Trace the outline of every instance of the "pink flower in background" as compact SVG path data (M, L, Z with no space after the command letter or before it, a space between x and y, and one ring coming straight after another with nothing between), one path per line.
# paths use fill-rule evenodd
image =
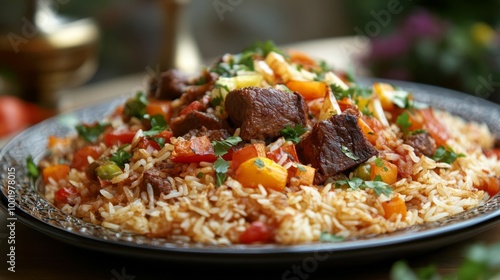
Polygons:
M399 36L403 36L407 38L416 39L424 37L435 39L441 39L444 35L448 28L448 23L435 16L428 11L424 9L418 9L408 16L408 17L403 23L398 33Z

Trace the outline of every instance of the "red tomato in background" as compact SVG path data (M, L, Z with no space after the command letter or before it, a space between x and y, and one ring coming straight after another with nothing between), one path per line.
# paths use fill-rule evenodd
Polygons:
M9 95L0 95L0 138L18 132L45 119L54 115L55 111L43 108L35 104L23 101L23 100L17 97Z
M0 95L0 137L6 136L12 133L17 132L29 126L30 124L29 116L23 101L16 97L12 96L4 95Z

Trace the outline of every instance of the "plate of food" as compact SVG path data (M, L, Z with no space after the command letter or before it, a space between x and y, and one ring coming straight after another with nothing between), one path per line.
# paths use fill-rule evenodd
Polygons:
M499 223L500 151L497 141L500 137L500 106L482 99L447 89L407 82L375 79L356 80L299 51L280 49L267 41L235 54L228 53L193 77L173 68L151 79L147 90L55 116L28 129L12 138L0 151L2 207L8 214L37 230L68 243L96 250L122 254L172 260L235 263L269 263L312 260L338 263L420 251L460 240Z

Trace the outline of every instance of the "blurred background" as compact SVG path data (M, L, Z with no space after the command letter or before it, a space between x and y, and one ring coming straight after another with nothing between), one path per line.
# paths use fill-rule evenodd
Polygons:
M500 0L475 2L398 0L368 1L328 0L189 0L26 0L22 1L0 0L0 128L0 136L12 132L16 119L21 119L24 126L37 122L60 111L59 101L73 92L88 92L99 84L129 80L153 71L160 71L173 65L189 70L210 63L225 52L239 52L257 41L271 40L281 46L305 42L327 42L327 51L330 38L347 39L341 48L341 55L351 59L349 63L359 75L405 80L451 88L500 103L500 18L497 14L500 9ZM10 109L15 107L24 110L22 115ZM174 57L189 57L179 63ZM361 52L363 56L350 56Z

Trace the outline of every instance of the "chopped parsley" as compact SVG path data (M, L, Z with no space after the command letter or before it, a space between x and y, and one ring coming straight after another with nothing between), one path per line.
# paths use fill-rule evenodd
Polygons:
M281 135L288 141L291 141L296 144L300 142L301 138L299 137L304 134L307 130L305 127L300 124L296 124L293 128L291 125L286 125L284 129L281 131Z
M354 190L363 190L367 188L373 189L378 197L382 194L389 196L393 191L392 187L388 184L384 182L379 180L371 181L365 181L360 178L355 177L348 180L339 180L335 182L335 187L338 188L346 186Z
M409 133L410 128L412 124L410 121L409 116L407 112L402 112L404 113L400 114L396 120L396 124L398 124L401 129L402 133L406 135Z
M435 161L440 162L451 164L458 158L461 157L465 157L465 155L461 153L460 154L456 154L451 147L447 146L448 147L439 146L436 150L435 154L432 157Z
M135 117L141 119L146 115L146 108L149 103L149 101L146 95L142 92L138 92L134 98L131 98L125 102L124 114L127 116L131 117Z
M125 163L128 163L129 160L132 156L132 154L128 152L127 153L124 149L128 144L121 146L116 152L111 155L110 160L112 161L121 168L124 168Z
M240 137L236 136L231 136L224 140L218 141L212 141L212 145L216 156L221 156L227 153L231 147L237 144L243 140Z
M392 101L395 105L401 108L406 109L413 109L414 105L414 101L412 100L411 95L409 92L402 90L397 90L392 93L394 93Z
M226 180L227 176L226 174L230 165L228 161L224 160L220 155L214 163L214 166L213 166L216 173L216 184L217 186L221 186L224 181Z
M359 158L359 157L354 154L349 148L343 145L341 146L341 150L346 156L355 161L360 159Z
M168 128L168 125L163 115L159 114L150 117L151 129L143 132L143 135L148 136L153 136L158 134Z
M254 165L258 167L259 168L263 168L265 167L265 163L261 160L263 159L258 158L254 161Z
M97 141L98 137L104 132L104 130L110 125L106 123L96 123L91 125L87 124L79 124L74 127L77 131L79 136L81 137L88 142L92 143L96 141Z
M214 163L214 167L216 178L216 186L221 186L226 179L227 178L226 174L230 165L230 163L221 157L226 154L232 146L237 144L243 140L237 136L231 136L224 140L216 141L212 141L212 147L213 145L215 155L219 157L217 159Z
M35 178L39 177L40 173L40 171L34 161L31 155L29 155L26 159L26 165L29 177Z
M320 241L323 242L340 242L344 241L345 238L341 236L334 234L326 232L321 232L320 237Z

